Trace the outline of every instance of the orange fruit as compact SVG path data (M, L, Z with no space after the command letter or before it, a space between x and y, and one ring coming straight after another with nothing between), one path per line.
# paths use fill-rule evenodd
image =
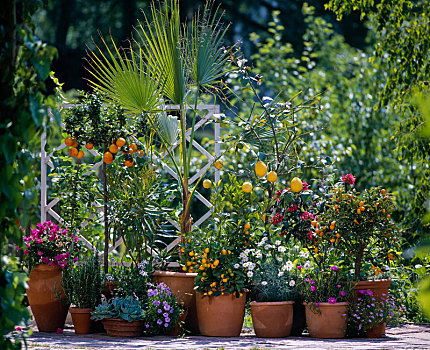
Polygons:
M134 163L134 160L130 161L131 160L127 160L126 159L125 164L127 167L131 167Z
M132 152L137 152L138 149L136 144L135 143L131 143L129 146L130 149L134 151Z
M79 150L77 156L78 159L82 159L84 156L84 152L81 150Z
M385 189L381 189L381 194L384 195L386 194L386 190Z
M77 148L73 147L69 149L69 154L71 157L75 157L77 156L79 152Z
M118 138L116 141L116 146L121 147L123 147L125 145L126 141L124 138Z
M78 143L75 141L72 145L72 147L77 148L78 147Z
M222 255L227 255L227 251L224 249L221 251Z
M245 230L249 230L251 226L249 222L247 222L244 226Z
M74 141L76 140L71 137L67 137L65 140L65 142L66 146L71 147L72 147L72 145L76 142Z
M115 144L111 144L109 147L109 151L113 154L117 153L118 152L118 148Z
M93 144L91 143L86 143L85 147L89 150L92 150L93 148Z
M104 153L103 158L104 162L107 164L112 164L113 160L113 154L109 152L105 152L107 153Z

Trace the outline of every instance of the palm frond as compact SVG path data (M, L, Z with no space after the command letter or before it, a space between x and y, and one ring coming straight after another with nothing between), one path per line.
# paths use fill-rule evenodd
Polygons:
M175 104L181 104L185 101L186 89L185 66L183 62L183 56L181 46L181 32L178 0L171 0L169 8L167 0L157 10L153 3L151 7L151 21L145 15L144 19L145 25L139 22L139 27L138 34L142 43L136 42L142 49L142 53L146 62L147 70L156 81L162 90L166 98Z
M164 110L163 112L155 114L153 118L154 126L157 130L158 135L162 138L163 142L169 146L171 146L178 139L179 133L179 121L176 117L168 115Z
M187 38L187 51L188 63L191 77L195 84L202 86L211 87L226 73L226 65L228 57L228 52L223 48L222 44L223 38L228 27L221 29L220 20L216 18L218 10L212 13L211 3L208 2L205 6L202 16L199 11L193 19L191 27L188 31Z
M89 67L86 68L93 78L88 80L91 86L104 92L114 101L130 112L137 114L144 112L150 112L157 108L160 100L160 94L155 83L144 71L144 66L141 54L136 55L131 44L127 54L125 49L117 47L112 37L110 38L114 48L112 51L102 36L101 38L104 46L108 53L107 57L98 46L96 50L90 50L87 60Z

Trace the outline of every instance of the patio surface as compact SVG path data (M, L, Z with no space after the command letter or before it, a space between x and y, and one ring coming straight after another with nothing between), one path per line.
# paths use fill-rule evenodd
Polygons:
M101 333L88 335L75 335L73 328L66 325L63 334L41 333L34 328L33 334L27 338L29 349L65 349L69 350L86 349L186 349L250 349L254 350L261 349L379 349L430 349L430 325L407 325L395 328L387 328L386 337L378 339L315 339L308 336L281 338L276 339L272 338L257 338L251 329L244 329L240 337L232 338L225 338L194 336L186 336L182 338L160 337L144 337L128 339L124 338L113 338Z

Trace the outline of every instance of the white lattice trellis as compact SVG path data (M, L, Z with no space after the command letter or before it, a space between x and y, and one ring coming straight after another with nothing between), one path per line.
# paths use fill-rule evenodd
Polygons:
M198 105L197 110L206 110L207 112L195 126L195 131L204 126L210 120L214 120L214 157L195 140L193 140L193 147L207 159L207 163L192 177L189 180L189 185L194 184L207 169L212 165L216 158L220 156L220 136L219 105ZM48 154L45 150L46 142L46 132L41 135L41 221L45 221L48 214L59 223L63 223L64 221L59 214L54 211L54 206L60 202L59 197L48 202L47 193L47 169L48 165L52 170L56 168L51 159L56 151L60 150L66 147L64 143ZM193 223L193 227L199 226L212 215L211 207L211 203L197 191L194 194L199 201L208 208L207 212ZM101 257L104 253L99 251L95 246L84 237L80 235L81 242L91 249L99 252ZM108 252L110 253L116 249L123 243L122 238L120 238L109 247ZM177 174L166 164L162 162L163 168L173 177L178 180ZM166 247L167 251L172 250L180 241L180 237L178 237ZM95 171L103 165L103 159L92 166L91 171ZM221 177L218 169L215 168L214 179L217 183ZM94 203L97 208L97 213L103 213L103 206L99 203ZM169 220L179 232L179 226L176 221L169 219ZM168 106L167 110L177 110L179 106ZM179 141L170 147L172 151L179 145ZM186 134L189 143L191 130L188 130ZM88 151L95 156L100 154L94 150ZM63 108L71 108L73 105L68 105ZM85 227L88 223L84 222L81 227Z

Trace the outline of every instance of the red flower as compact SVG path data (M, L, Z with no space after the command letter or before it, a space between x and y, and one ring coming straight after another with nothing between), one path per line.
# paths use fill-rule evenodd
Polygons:
M342 175L342 181L348 184L349 185L353 185L355 183L355 179L356 179L352 174L348 174L345 176L346 175Z

